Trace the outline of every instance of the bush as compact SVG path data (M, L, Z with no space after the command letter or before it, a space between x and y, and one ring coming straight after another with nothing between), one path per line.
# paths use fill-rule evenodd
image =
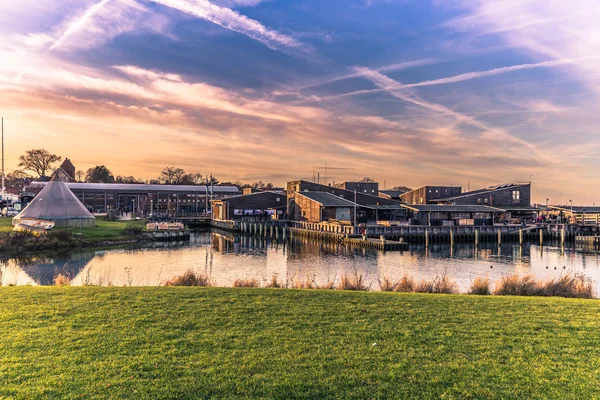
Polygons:
M445 272L442 276L437 276L430 281L423 280L418 283L415 288L415 292L422 293L452 294L458 293L458 287L455 281L450 278Z
M536 281L533 277L529 275L521 277L515 274L504 276L496 283L494 294L499 295L533 296L540 296L544 295L544 288L542 284Z
M236 279L233 286L236 288L255 288L260 286L260 283L258 279L254 278L247 278L245 279Z
M209 276L202 274L196 273L190 270L189 270L182 275L177 276L170 280L166 282L165 286L192 286L209 287L214 286Z
M388 277L384 276L384 277L379 279L380 290L386 292L395 291L396 288L398 284L398 282L394 282Z
M143 232L142 227L134 225L130 226L128 226L124 228L124 234L128 236L140 236L142 233Z
M545 283L543 291L545 296L552 296L574 298L594 298L594 290L593 281L583 274L568 274L560 276L557 280L553 279Z
M483 278L481 277L476 277L476 278L473 282L469 291L468 294L475 295L489 295L491 294L490 287L490 281L488 277Z
M422 280L415 286L414 291L418 293L434 293L434 286L433 281L423 280Z

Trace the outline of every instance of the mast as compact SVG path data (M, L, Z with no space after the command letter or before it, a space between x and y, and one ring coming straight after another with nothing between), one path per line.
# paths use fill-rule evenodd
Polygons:
M1 138L2 144L2 169L1 188L2 192L5 192L5 164L4 143L4 131L3 118L1 118L1 123L2 129L1 127L2 135L2 140Z

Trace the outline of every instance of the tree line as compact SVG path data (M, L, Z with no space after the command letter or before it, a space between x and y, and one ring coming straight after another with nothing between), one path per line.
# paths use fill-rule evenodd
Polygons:
M148 180L141 179L131 176L114 175L106 165L98 165L85 171L77 170L73 179L78 182L99 183L144 184L196 185L207 185L205 184L235 186L240 189L247 188L272 189L275 185L259 181L251 183L233 182L220 182L213 174L205 175L195 172L188 172L181 168L175 167L165 167L157 178ZM62 157L51 153L44 149L32 149L19 157L18 169L6 175L7 187L14 187L35 179L46 180L58 169L57 164L62 161Z

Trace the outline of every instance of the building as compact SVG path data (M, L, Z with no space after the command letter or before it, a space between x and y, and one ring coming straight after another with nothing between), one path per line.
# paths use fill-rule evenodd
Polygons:
M374 195L356 191L356 192L337 187L324 185L312 182L301 180L288 182L287 187L287 193L288 203L287 212L289 219L296 220L302 220L303 216L299 208L296 203L296 195L308 192L322 192L329 193L341 198L357 204L357 215L356 219L358 223L371 223L380 220L403 220L406 214L406 210L402 207L398 201L383 198Z
M471 205L487 205L504 209L506 213L500 217L506 220L517 219L526 220L535 218L540 210L531 206L531 183L507 183L467 192L432 200L433 203L440 204Z
M340 184L334 185L339 188L354 192L355 191L360 193L369 194L374 196L378 196L379 192L379 183L377 182L368 181L362 180L364 181L350 182L345 182Z
M295 196L296 211L299 217L294 219L299 221L312 222L316 223L330 221L337 221L351 223L354 218L354 210L358 208L356 203L345 199L330 193L312 191L314 192L300 192Z
M400 190L379 190L379 194L378 192L379 197L399 201L401 201L401 195L405 193L406 193L406 191Z
M210 207L210 199L220 199L240 194L236 186L214 186L213 188L205 186L181 185L128 184L82 183L70 182L65 184L88 209L95 213L105 213L109 210L126 210L148 214L153 213L193 213L202 212ZM38 193L46 186L47 182L33 182L24 189L31 193Z
M506 212L503 209L480 205L412 205L406 204L402 206L409 210L409 221L411 225L432 226L489 226L493 225L495 216Z
M287 206L287 198L284 194L266 191L262 191L254 193L241 195L212 201L212 215L214 219L223 220L240 220L245 218L268 219L283 219Z
M268 192L285 193L285 188L271 188L269 189L265 187L265 188L246 187L248 188L243 188L243 194L245 195L253 193Z
M12 221L13 226L17 225L24 219L37 219L54 222L56 227L84 227L95 226L95 218L90 212L64 183L55 176L37 195L34 200L17 215Z
M434 200L458 195L462 193L462 188L455 186L425 186L402 194L401 193L400 198L404 203L411 204L431 204Z
M62 170L68 179L67 182L72 182L76 181L76 169L75 167L69 158L66 158L58 169Z
M555 221L558 223L567 223L590 226L600 226L600 207L596 206L575 206L566 205L562 206L548 206L542 213L547 219Z

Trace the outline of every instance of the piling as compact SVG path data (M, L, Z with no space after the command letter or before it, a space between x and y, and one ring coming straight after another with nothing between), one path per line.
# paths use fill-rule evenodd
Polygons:
M501 244L501 231L500 228L497 232L497 234L498 238L497 239L499 247Z
M540 229L539 234L540 246L543 246L543 231L544 230Z
M428 247L429 245L429 231L427 228L425 231L425 246Z
M479 243L479 230L475 230L474 232L475 236L475 247L478 247Z
M519 242L521 246L523 243L523 231L521 228L519 231Z
M451 247L454 246L454 232L451 228L449 232L450 234L450 245Z

